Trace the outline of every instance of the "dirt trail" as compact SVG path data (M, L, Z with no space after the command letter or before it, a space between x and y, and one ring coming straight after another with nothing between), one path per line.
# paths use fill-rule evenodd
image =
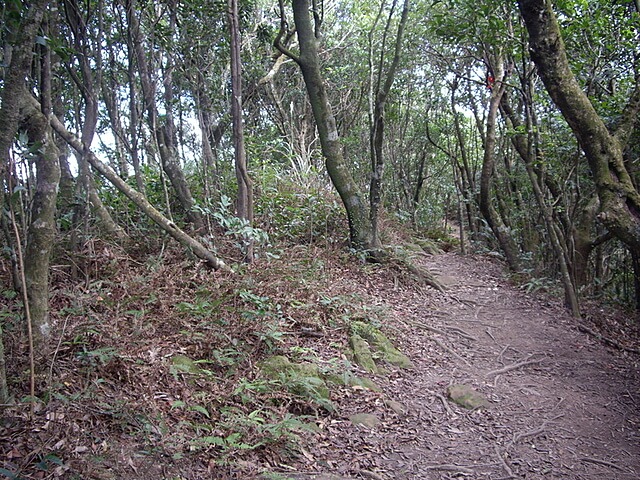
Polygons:
M413 371L399 371L376 379L383 386L384 394L356 390L340 404L342 418L328 423L317 444L310 448L299 471L310 472L293 478L443 479L448 478L497 479L640 479L640 356L612 350L577 330L576 324L561 308L530 296L507 283L498 266L489 259L446 254L427 258L424 263L448 285L447 293L406 291L384 278L386 286L374 293L389 306L398 343L417 365ZM448 385L463 384L473 387L488 399L489 407L468 411L445 399ZM347 416L356 412L375 414L382 422L372 429L352 425Z

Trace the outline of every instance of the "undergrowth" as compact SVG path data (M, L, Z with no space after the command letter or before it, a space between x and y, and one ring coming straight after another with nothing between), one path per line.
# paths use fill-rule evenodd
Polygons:
M313 435L318 418L331 414L300 394L283 380L263 379L256 365L266 357L281 354L300 362L312 359L329 371L339 365L347 344L347 328L353 320L367 318L380 324L385 312L360 295L344 289L349 277L363 267L343 250L296 244L279 258L263 256L239 275L209 271L198 265L169 243L158 257L157 253L129 257L122 248L102 243L101 254L110 266L107 270L92 259L92 271L71 284L65 274L59 273L52 300L53 330L49 347L39 360L38 398L32 415L27 397L26 354L19 324L20 303L14 296L2 310L11 386L17 403L4 411L3 417L14 419L0 432L0 441L13 445L2 460L0 473L9 478L88 478L91 472L114 472L115 478L141 478L144 467L154 476L152 464L171 464L172 478L250 478L261 458L286 461ZM131 477L131 464L140 472Z

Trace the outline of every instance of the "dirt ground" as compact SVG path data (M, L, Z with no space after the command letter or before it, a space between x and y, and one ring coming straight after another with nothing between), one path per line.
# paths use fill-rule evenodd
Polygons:
M489 258L450 253L426 258L423 263L448 287L445 293L402 288L387 278L369 282L368 293L380 299L391 309L387 329L416 365L412 371L394 371L374 379L383 387L383 394L358 389L340 401L340 416L327 421L322 432L306 450L297 464L279 466L284 478L342 479L347 478L392 479L442 479L459 478L482 479L640 479L640 355L614 349L578 328L578 321L568 316L562 307L541 296L530 295L508 283L498 264ZM488 399L488 407L468 410L447 400L447 388L455 383L472 387ZM353 425L347 418L354 413L371 413L381 422L372 428Z

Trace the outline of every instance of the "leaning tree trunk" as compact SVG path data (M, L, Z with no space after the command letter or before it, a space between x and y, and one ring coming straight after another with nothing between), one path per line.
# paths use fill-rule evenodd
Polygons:
M183 231L148 202L144 195L132 188L110 167L98 159L90 150L85 148L81 141L76 136L69 132L59 119L52 115L49 120L55 131L75 150L86 150L89 163L121 192L126 196L152 220L160 227L185 247L189 249L198 257L205 261L211 268L232 271L222 260L217 257L203 245Z
M501 65L502 60L498 59L495 63L495 76L496 82L491 92L485 134L483 163L480 182L480 199L479 206L482 214L491 229L504 253L511 270L518 272L521 268L518 247L494 206L491 195L495 165L496 125L498 108L505 89L504 78L504 72Z
M334 186L338 192L346 211L349 224L351 245L356 249L373 253L381 252L381 245L373 235L367 207L343 156L343 147L338 134L335 117L332 112L321 72L320 63L317 47L317 40L310 17L308 0L293 0L294 19L300 46L300 56L294 54L281 45L280 40L286 29L282 28L275 45L278 49L296 61L300 67L316 123L327 170ZM284 24L284 11L281 18Z
M613 133L609 130L580 86L570 68L560 29L550 0L519 0L519 6L529 34L529 41L532 58L538 68L538 72L550 96L559 109L572 130L587 158L600 201L599 220L632 251L640 251L640 194L634 185L623 159L623 150L628 141L640 108L640 84L636 84L635 89L625 109L620 116L621 120Z

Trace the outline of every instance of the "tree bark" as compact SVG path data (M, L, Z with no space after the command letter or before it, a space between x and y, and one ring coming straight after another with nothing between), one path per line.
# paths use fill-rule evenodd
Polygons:
M195 255L203 260L212 268L228 271L232 271L227 265L199 242L184 232L148 202L142 194L131 187L123 180L117 174L113 169L98 159L90 150L86 149L89 163L146 214L154 222L171 236L184 246L192 250ZM52 115L49 120L55 131L76 151L85 149L81 141L71 133L67 129L58 118Z
M550 96L559 109L572 130L586 156L600 200L599 219L610 231L633 251L640 251L640 194L634 186L623 159L623 151L640 110L640 85L637 84L614 132L610 132L581 88L570 68L564 43L550 0L519 0L519 6L529 34L529 41L532 58L538 68L538 72Z
M238 187L237 206L237 216L247 221L250 226L253 222L253 186L247 170L247 162L244 138L244 128L242 106L242 79L241 44L239 23L238 0L229 0L228 11L228 16L230 36L231 60L231 85L232 89L231 102L231 109L233 136L233 142L235 157L235 170ZM253 262L253 241L245 238L245 261L249 263Z
M486 133L484 137L484 150L483 163L480 181L480 199L479 206L482 214L491 229L504 253L510 268L514 271L520 271L521 267L518 247L494 206L491 195L495 163L496 131L496 124L498 108L505 89L504 79L505 75L500 58L494 64L494 74L496 82L491 92L486 123Z
M373 235L367 208L362 195L350 172L343 155L343 147L338 134L335 117L332 112L321 71L315 33L310 18L308 0L293 0L293 13L301 51L298 57L280 44L280 39L276 39L276 47L283 53L294 59L300 67L316 123L327 171L341 199L346 211L349 224L351 246L356 250L367 251L374 255L381 252L381 245ZM284 12L282 12L282 22L284 23ZM283 27L280 33L280 38L284 32Z
M23 19L16 27L14 44L10 62L4 78L2 93L2 102L0 108L0 213L5 209L4 202L5 180L10 157L10 151L20 122L20 104L25 86L25 78L29 72L33 58L32 54L35 36L43 18L48 2L47 0L34 0L30 5ZM7 403L9 399L9 394L6 383L5 359L2 339L0 331L0 403Z
M45 345L50 332L49 313L49 269L51 252L55 244L56 226L55 216L58 187L61 174L58 148L54 140L51 128L45 115L26 99L28 94L24 89L25 108L23 123L28 133L30 145L40 144L39 153L35 160L36 168L36 187L31 208L31 221L28 229L24 263L24 271L35 346L40 352Z

